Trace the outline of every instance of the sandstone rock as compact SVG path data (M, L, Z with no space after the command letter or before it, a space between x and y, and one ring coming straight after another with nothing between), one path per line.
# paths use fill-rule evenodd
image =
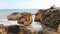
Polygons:
M24 12L20 14L24 15L17 20L18 24L21 24L19 23L23 24L27 26L31 24L32 22L32 14L30 13Z
M16 20L20 17L22 16L19 12L15 12L10 15L6 17L8 18L6 19L11 20Z

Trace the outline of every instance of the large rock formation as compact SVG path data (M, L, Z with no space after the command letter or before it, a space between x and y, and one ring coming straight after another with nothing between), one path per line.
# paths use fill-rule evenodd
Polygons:
M20 23L26 25L27 26L31 24L32 22L32 14L30 13L24 12L20 14L22 14L22 15L17 21L20 25Z
M51 7L51 8L43 10L38 11L36 16L35 19L35 20L39 22L39 20L41 24L45 25L45 27L49 27L55 29L53 30L57 31L59 23L60 23L60 9L53 7ZM38 15L38 16L37 17L37 15Z
M42 22L45 26L53 28L57 30L58 28L58 27L60 20L60 11L56 9L49 9L45 11L42 18Z
M15 12L10 15L6 17L8 18L6 19L11 20L16 20L20 17L22 16L19 12Z

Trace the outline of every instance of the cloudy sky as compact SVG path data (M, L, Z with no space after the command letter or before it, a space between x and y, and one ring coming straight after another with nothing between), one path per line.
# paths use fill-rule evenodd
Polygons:
M37 9L44 8L48 8L52 5L60 5L60 0L0 0L0 9Z

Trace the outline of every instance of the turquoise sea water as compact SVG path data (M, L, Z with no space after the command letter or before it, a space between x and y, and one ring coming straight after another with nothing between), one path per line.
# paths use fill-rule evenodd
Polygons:
M5 18L9 15L14 12L28 12L35 13L40 9L0 9L0 19Z

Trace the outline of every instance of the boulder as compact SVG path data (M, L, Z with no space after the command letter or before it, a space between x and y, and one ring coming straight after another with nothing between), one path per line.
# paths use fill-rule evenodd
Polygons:
M19 12L15 12L10 15L6 17L8 18L6 19L11 20L16 20L20 17L22 16Z
M8 26L7 29L7 34L31 34L31 30L30 32L26 27L17 25L10 25L12 26Z
M17 21L19 25L20 23L26 25L27 26L31 24L32 22L32 14L27 12L22 12L24 13L21 13L22 15Z

